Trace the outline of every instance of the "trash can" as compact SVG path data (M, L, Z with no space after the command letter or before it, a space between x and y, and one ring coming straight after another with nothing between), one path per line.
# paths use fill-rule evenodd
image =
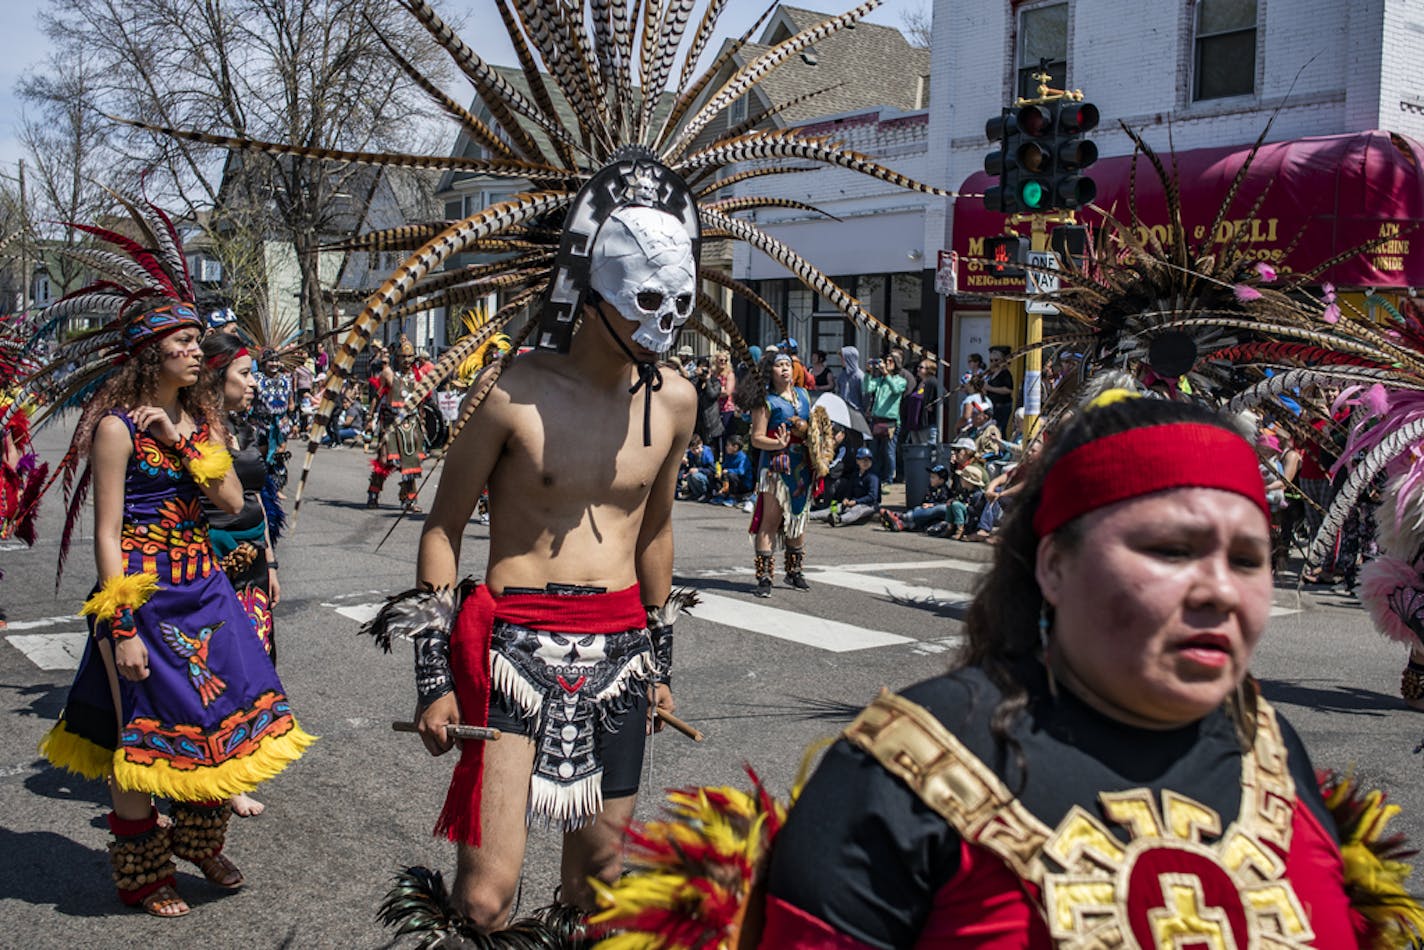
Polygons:
M935 444L906 444L902 446L903 460L903 481L906 493L906 506L912 508L918 506L923 500L929 488L929 478L928 469L939 462L939 446Z

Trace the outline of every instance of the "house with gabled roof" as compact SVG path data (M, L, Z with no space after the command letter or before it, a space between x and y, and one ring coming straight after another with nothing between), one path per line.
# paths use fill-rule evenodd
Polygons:
M913 45L898 28L863 21L822 39L789 59L702 131L693 148L705 147L763 110L773 110L759 128L796 129L809 136L827 136L913 177L926 181L930 51ZM934 349L937 344L936 309L924 240L926 214L943 214L943 201L915 194L843 168L817 167L807 171L756 178L717 193L715 197L780 196L816 205L823 213L763 208L746 214L758 226L817 265L897 331ZM839 348L846 343L878 352L881 346L769 258L741 243L730 249L732 272L779 310L804 353L820 348L839 365ZM785 40L833 15L785 5L774 10L756 43L743 46L724 67L722 79ZM767 343L778 333L773 323L738 299L733 300L733 314L752 342ZM709 96L721 83L716 80L708 85Z

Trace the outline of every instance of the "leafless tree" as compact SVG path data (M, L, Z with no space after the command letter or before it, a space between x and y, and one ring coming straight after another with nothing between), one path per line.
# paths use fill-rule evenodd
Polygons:
M927 49L931 48L933 33L932 27L933 21L932 7L922 2L901 12L901 29L910 45Z
M91 106L97 74L91 62L51 55L40 69L24 78L16 89L25 109L19 138L28 152L26 199L29 229L35 241L28 245L32 261L40 257L60 294L76 289L87 276L86 268L75 259L52 252L58 247L73 249L87 238L69 224L73 222L94 223L115 204L103 186L115 182L111 166L112 154L106 146L107 123Z
M400 141L404 151L425 132L424 102L381 44L376 31L422 69L439 72L433 43L400 6L387 0L49 0L50 35L69 55L84 58L104 80L92 100L102 112L161 126L351 150L381 150ZM351 216L341 203L351 200L354 168L331 163L246 152L226 157L221 149L114 125L111 140L128 167L150 170L149 186L183 207L191 221L206 221L216 240L236 241L249 249L267 237L291 243L300 270L302 324L320 336L329 328L318 271L318 248L323 241L342 236L334 227Z

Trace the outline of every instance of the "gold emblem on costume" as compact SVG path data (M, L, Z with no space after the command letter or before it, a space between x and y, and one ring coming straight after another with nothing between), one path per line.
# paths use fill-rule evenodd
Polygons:
M1241 760L1241 805L1236 821L1223 833L1220 815L1202 804L1168 789L1162 793L1160 809L1151 789L1135 789L1098 795L1102 818L1076 804L1054 829L1029 812L992 769L977 758L927 710L902 697L884 692L845 730L846 739L866 750L966 839L999 856L1009 868L1040 890L1044 916L1056 946L1065 950L1286 950L1310 947L1315 936L1303 907L1285 875L1285 857L1291 841L1294 788L1274 710L1263 699L1257 702L1254 747ZM1126 829L1129 841L1119 840L1108 825Z
M1163 795L1160 811L1150 790L1139 789L1099 796L1107 820L1129 830L1131 842L1124 845L1102 821L1079 806L1073 807L1044 846L1042 856L1064 870L1043 874L1043 900L1051 934L1061 947L1130 947L1145 950L1246 950L1309 947L1314 936L1303 907L1286 879L1284 859L1257 836L1235 825L1210 846L1203 840L1221 835L1220 818L1209 808L1168 790Z

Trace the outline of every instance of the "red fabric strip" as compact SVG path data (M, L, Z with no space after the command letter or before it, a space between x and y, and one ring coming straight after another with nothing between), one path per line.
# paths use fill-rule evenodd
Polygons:
M121 837L131 837L147 833L155 827L157 822L157 813L156 808L151 808L150 812L145 818L132 820L122 818L112 811L107 816L107 823L112 834Z
M1110 504L1164 490L1185 487L1213 488L1240 494L1256 504L1269 521L1270 515L1256 453L1243 438L1219 426L1203 423L1175 423L1139 428L1096 439L1065 454L1049 471L1033 522L1037 536L1044 537L1077 517Z
M758 946L764 950L873 950L870 946L836 930L828 923L773 895L768 895L766 903L766 918Z
M512 594L495 598L485 585L480 585L464 600L454 626L450 645L453 680L463 723L486 727L491 692L490 647L494 621L500 620L533 629L580 633L611 634L644 627L647 618L637 584L620 591L589 595ZM463 742L434 834L477 847L480 842L480 803L482 792L483 742Z

